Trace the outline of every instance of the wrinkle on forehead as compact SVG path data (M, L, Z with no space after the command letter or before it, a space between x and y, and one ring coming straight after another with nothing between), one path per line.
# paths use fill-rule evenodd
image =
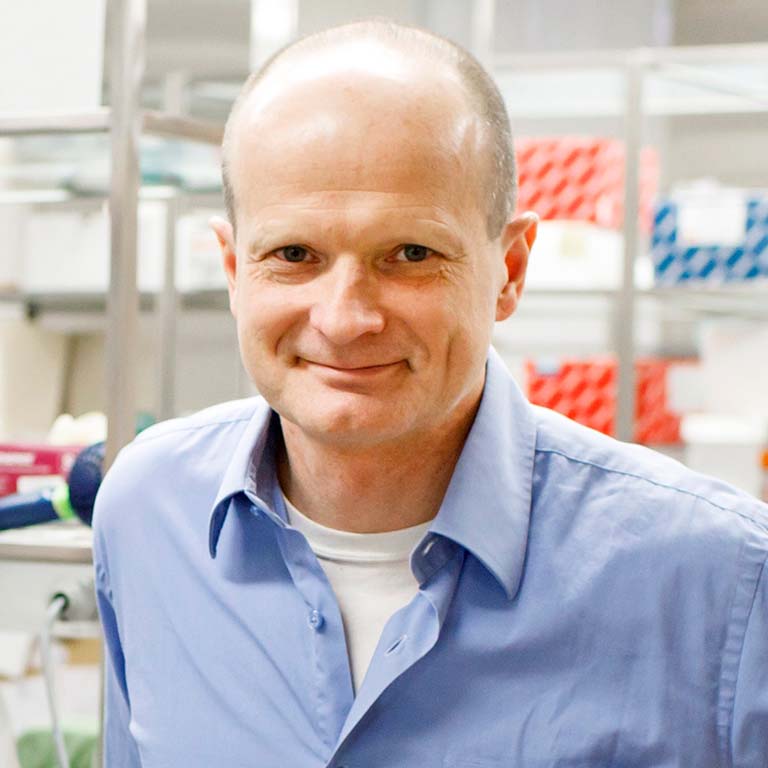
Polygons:
M483 150L485 137L476 117L467 110L456 111L443 99L421 94L405 96L387 89L370 92L356 84L350 92L342 93L330 83L324 83L320 89L297 89L267 110L250 110L243 115L233 157L232 174L240 176L247 166L249 179L240 187L245 194L252 184L286 187L294 183L302 184L311 175L321 189L342 191L352 189L398 193L413 188L427 168L443 184L470 183L470 174L478 168L478 158L487 155Z
M244 222L243 234L247 242L253 243L278 234L299 238L315 234L347 236L353 240L367 234L386 235L397 238L413 237L413 231L406 237L407 232L415 226L427 227L434 233L439 233L441 240L457 252L465 248L463 233L471 231L482 237L484 230L484 218L467 205L454 211L437 203L426 205L423 199L385 193L351 190L343 193L333 192L319 192L293 199L266 204L252 212L252 216Z
M416 199L412 200L400 193L360 188L347 188L330 190L315 190L310 193L299 195L289 200L282 200L272 203L264 203L260 210L267 213L271 211L290 210L336 211L343 210L370 210L374 208L380 211L407 211L414 214L419 213L446 212L439 206L427 204Z
M426 205L421 202L406 200L389 200L386 194L377 193L367 194L355 190L340 194L335 192L307 195L295 200L275 202L260 207L251 227L255 233L273 226L279 222L288 222L289 225L296 221L314 219L320 222L330 222L331 218L324 218L322 214L343 214L342 218L354 219L365 224L374 224L389 216L391 221L402 220L417 222L426 222L445 227L454 225L456 215L449 210L438 205Z
M398 129L412 129L410 133L401 137L413 144L426 141L433 146L439 146L456 155L464 150L479 151L484 135L476 115L468 112L452 114L437 104L402 98L386 101L380 97L375 99L370 94L357 94L351 88L346 96L339 94L330 96L328 100L318 99L314 102L301 97L311 94L296 93L295 98L267 111L250 111L242 117L240 146L247 150L277 140L284 144L329 142L345 134L362 131L370 141L380 137L388 141L394 138L392 131L384 128L386 122L396 121ZM439 120L439 130L432 130L427 138L417 130L431 124L435 129ZM358 96L362 101L352 105Z
M462 92L458 90L438 90L438 82L433 76L406 86L354 73L297 81L290 87L281 87L280 96L264 104L259 96L245 105L240 116L236 144L247 152L273 142L298 147L302 144L330 142L346 135L352 140L360 139L392 141L396 137L409 143L428 143L455 154L465 149L479 150L485 132L476 113L470 109Z

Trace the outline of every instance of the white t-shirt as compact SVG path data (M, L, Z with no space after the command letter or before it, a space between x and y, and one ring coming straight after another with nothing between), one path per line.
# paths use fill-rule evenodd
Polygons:
M393 613L410 602L418 590L418 584L410 569L410 554L429 528L430 522L391 532L364 534L332 529L318 524L305 516L285 498L288 522L305 536L324 570L338 600L346 637L354 690L358 690L387 621Z

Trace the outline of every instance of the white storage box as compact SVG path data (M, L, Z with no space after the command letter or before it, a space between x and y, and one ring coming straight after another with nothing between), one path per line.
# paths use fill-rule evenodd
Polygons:
M19 281L21 290L32 293L89 292L102 292L107 289L109 277L110 251L108 208L106 204L92 208L57 206L31 207L25 218L23 226L21 272ZM165 205L157 201L140 201L138 216L138 286L143 291L156 291L161 284L164 260L165 240Z
M211 216L222 216L221 210L207 210L199 209L180 217L177 230L177 249L176 254L177 276L176 284L180 291L190 291L225 288L227 284L222 262L220 249L215 235L209 224Z
M768 422L714 414L691 414L684 417L681 424L681 435L685 444L685 463L694 470L720 478L756 496L761 493L762 479L761 457L768 438Z
M704 382L705 410L712 413L731 414L749 423L768 420L768 325L764 321L732 318L711 320L702 325L699 342L702 377Z
M109 224L107 206L88 208L79 203L75 206L43 206L26 209L18 206L12 206L13 213L2 217L3 210L11 211L11 207L0 207L0 233L7 231L14 236L17 245L12 253L3 249L0 271L0 277L6 284L30 293L75 293L104 292L108 286L110 254L109 247ZM222 215L219 210L196 210L180 216L177 223L176 260L176 285L180 292L224 288L226 284L218 242L208 223L212 215ZM155 292L162 288L166 240L165 233L166 207L163 201L146 200L140 202L138 220L138 286L142 292Z
M598 226L589 222L560 220L539 221L537 237L530 256L525 284L528 288L557 290L616 289L621 285L623 271L624 239L621 232ZM638 287L646 287L651 284L652 268L648 259L638 259L635 276Z

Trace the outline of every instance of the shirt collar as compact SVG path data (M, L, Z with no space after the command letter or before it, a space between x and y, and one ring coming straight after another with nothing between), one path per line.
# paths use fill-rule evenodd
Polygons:
M531 408L507 371L505 365L495 351L491 349L487 364L485 385L479 408L459 458L440 510L429 530L454 541L470 551L494 576L511 600L517 592L521 578L527 543L531 499L536 427ZM223 476L210 517L209 546L211 557L215 557L218 539L232 498L241 492L270 508L275 494L274 441L279 425L277 416L265 401L259 399L254 413L238 442Z
M487 363L485 384L481 402L457 464L439 512L430 530L453 540L471 552L494 576L511 600L517 593L521 580L527 544L531 502L536 433L536 425L532 409L510 375L498 354L491 349Z
M245 493L253 500L260 499L265 506L270 507L272 500L275 474L274 465L274 443L276 431L279 427L277 415L263 399L258 398L254 412L238 442L227 465L214 502L209 523L209 550L211 557L215 558L218 540L232 498L241 493Z

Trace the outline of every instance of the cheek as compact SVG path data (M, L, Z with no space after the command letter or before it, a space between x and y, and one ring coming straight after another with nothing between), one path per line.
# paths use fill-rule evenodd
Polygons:
M262 347L267 351L276 351L279 344L301 319L303 310L287 299L283 292L260 287L259 290L238 293L236 308L236 317L238 333L241 344L245 344L251 349Z
M454 335L459 324L459 316L456 310L456 303L451 296L442 291L421 291L392 303L391 310L388 314L390 318L389 324L392 329L402 323L409 332L428 347L443 345Z
M499 295L502 287L497 273L491 271L490 264L484 269L478 270L470 292L466 299L468 309L472 314L472 321L478 333L490 335L495 322Z
M489 336L495 314L495 301L490 300L494 290L489 289L488 275L463 273L421 288L409 295L401 295L390 304L392 315L400 319L435 352L440 347L472 344L473 338Z
M453 321L468 338L489 334L494 322L496 311L496 290L490 275L487 271L474 270L470 275L464 275L465 279L450 292L445 298L445 312L452 317Z
M452 380L461 382L474 381L476 372L483 367L491 341L495 315L495 296L488 283L477 283L466 285L464 290L451 297L451 302L445 306L445 326L444 343L447 353L447 367Z

